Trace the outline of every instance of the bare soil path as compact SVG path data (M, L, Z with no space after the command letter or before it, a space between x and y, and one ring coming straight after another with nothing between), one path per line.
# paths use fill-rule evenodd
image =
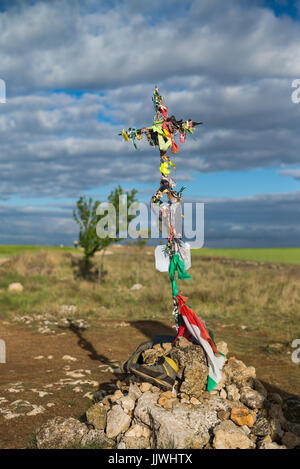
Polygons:
M111 321L83 331L69 328L52 335L44 335L16 324L7 325L0 322L0 338L6 341L6 364L0 363L0 448L27 448L37 428L48 419L57 415L79 418L91 404L92 394L99 389L114 389L118 376L114 372L120 363L126 360L137 345L155 334L170 334L170 328L160 323L138 321L134 326L124 323Z

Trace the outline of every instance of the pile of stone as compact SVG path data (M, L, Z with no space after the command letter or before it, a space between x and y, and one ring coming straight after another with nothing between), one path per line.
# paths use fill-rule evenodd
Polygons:
M208 370L205 354L202 348L182 338L173 347L169 344L158 345L146 353L145 360L150 363L156 360L158 356L168 353L179 364L178 382L172 391L165 391L147 382L139 382L136 377L122 374L122 379L117 382L117 388L113 394L105 395L97 392L101 399L90 407L86 413L86 424L72 418L57 417L44 424L37 433L37 447L42 448L63 448L71 444L87 447L93 445L103 448L132 449L161 449L165 448L190 449L287 449L300 448L300 424L287 420L284 410L284 402L279 394L268 392L265 387L256 377L255 369L232 356L226 361L222 374L222 379L215 390L208 393L206 389ZM218 350L227 355L227 345L223 342L217 344Z

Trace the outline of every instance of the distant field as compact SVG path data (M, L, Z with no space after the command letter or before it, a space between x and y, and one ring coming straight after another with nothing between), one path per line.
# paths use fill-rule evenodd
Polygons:
M32 245L34 246L26 245L0 245L0 258L3 257L8 257L24 253L25 252L33 252L31 253L37 252L43 250L58 251L58 250L63 252L70 251L75 251L75 247L62 247L64 248L53 246L38 246Z
M238 249L210 249L208 248L196 249L192 251L193 255L211 256L220 257L227 257L237 259L254 261L263 262L285 263L294 264L300 264L300 247L298 248L260 248Z
M205 248L192 250L193 255L221 257L226 257L236 259L247 260L261 262L268 262L281 263L296 264L300 265L300 247L298 248L263 248L231 249L215 249ZM0 257L8 257L28 252L37 252L41 250L67 252L78 252L74 247L42 246L18 245L0 245Z

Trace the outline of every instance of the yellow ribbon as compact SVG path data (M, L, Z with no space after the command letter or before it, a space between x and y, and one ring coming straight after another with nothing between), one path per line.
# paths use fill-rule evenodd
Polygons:
M176 164L171 161L169 157L165 157L170 164L175 170L176 168Z
M130 141L129 140L129 138L126 131L123 129L122 134L123 137L126 142Z
M160 168L160 172L165 176L166 176L170 173L169 164L168 162L163 162L165 163L161 163Z

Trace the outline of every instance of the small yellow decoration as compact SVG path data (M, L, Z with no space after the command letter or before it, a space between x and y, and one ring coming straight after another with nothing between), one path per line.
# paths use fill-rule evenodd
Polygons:
M169 166L168 162L165 162L160 165L160 172L165 176L167 176L170 172Z
M129 140L129 138L126 131L123 129L122 133L122 137L123 136L125 141L128 142Z

